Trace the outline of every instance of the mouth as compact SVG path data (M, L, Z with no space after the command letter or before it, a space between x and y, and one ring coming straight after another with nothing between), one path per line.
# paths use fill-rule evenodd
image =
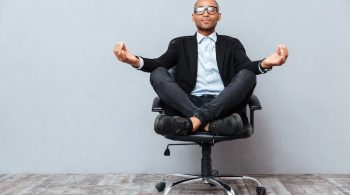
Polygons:
M210 20L201 20L201 22L206 23L210 23L212 21Z

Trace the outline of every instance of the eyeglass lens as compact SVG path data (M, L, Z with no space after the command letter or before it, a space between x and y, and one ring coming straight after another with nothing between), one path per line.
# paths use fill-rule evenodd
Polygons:
M212 15L217 13L217 8L213 6L208 6L206 7L197 7L194 9L194 13L201 15L205 13L206 9L208 13Z

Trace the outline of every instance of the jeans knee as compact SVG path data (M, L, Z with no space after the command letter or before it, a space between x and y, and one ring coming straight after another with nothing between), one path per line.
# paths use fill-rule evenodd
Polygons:
M244 69L238 72L239 77L241 77L246 82L252 83L253 86L255 86L257 82L257 78L255 74L251 71L247 69Z
M165 73L167 72L167 69L163 67L159 67L155 69L151 72L150 77L150 82L152 86L153 86L158 83L159 83L159 82L164 74Z

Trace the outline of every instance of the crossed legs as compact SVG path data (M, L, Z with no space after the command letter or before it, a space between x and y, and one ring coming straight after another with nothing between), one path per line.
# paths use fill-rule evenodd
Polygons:
M245 69L240 71L233 77L231 81L219 95L208 100L208 98L194 97L186 93L179 87L174 78L164 67L160 67L152 71L150 78L150 81L155 91L158 95L166 104L166 112L169 111L175 114L172 115L180 115L190 119L192 123L192 131L196 131L201 125L206 125L215 120L239 111L244 108L253 92L256 84L256 75L250 71ZM196 98L201 103L195 102ZM199 100L204 99L204 102Z

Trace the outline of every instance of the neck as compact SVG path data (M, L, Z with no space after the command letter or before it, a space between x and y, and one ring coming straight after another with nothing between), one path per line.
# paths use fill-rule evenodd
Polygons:
M215 32L215 29L209 30L210 31L205 31L198 29L197 28L197 32L204 36L208 36Z

